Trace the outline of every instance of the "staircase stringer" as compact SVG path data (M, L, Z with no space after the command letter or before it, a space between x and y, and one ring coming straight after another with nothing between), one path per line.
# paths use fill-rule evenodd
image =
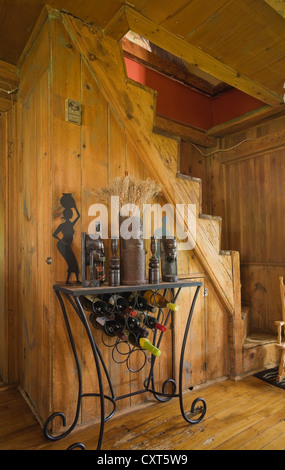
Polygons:
M156 103L156 92L141 86L128 79L126 72L122 50L119 44L114 40L106 36L100 31L83 23L69 15L62 14L62 21L70 36L89 68L95 80L99 85L107 101L111 103L122 123L124 123L125 129L134 144L139 150L140 156L157 181L161 183L166 201L172 205L194 203L197 199L197 189L185 179L177 178L177 164L179 153L179 146L176 140L153 132ZM215 287L217 293L228 313L232 316L235 312L235 298L233 284L233 264L231 252L224 255L220 254L209 238L207 231L207 224L200 224L198 216L196 226L196 239L193 251ZM188 235L192 237L191 227L188 227Z

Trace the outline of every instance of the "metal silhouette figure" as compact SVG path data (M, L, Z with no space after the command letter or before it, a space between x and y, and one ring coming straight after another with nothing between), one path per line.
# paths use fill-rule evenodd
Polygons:
M77 283L80 283L79 278L79 268L76 257L73 252L71 247L73 240L73 236L75 232L74 227L80 217L80 214L77 208L74 200L71 194L64 194L60 201L64 208L63 215L64 222L60 224L53 234L53 237L58 240L57 245L58 250L65 260L68 266L67 273L66 284L70 284L70 277L73 272L75 274ZM75 219L71 220L73 216L73 208L77 215ZM60 232L62 234L62 238L59 237Z

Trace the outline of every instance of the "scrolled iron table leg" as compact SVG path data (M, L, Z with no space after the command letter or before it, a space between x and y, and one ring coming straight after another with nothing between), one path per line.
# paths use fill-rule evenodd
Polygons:
M82 378L80 365L72 333L66 310L63 300L59 292L55 292L59 300L64 318L65 323L72 348L76 364L78 376L78 394L76 411L75 416L73 422L67 430L63 433L59 435L53 436L48 432L48 427L52 420L57 417L61 417L63 426L66 427L66 417L64 413L60 412L56 412L51 415L46 421L44 425L44 434L46 438L53 441L57 441L69 435L76 425L78 421L81 404L82 390Z
M48 432L48 427L52 420L59 416L62 420L62 423L65 428L66 424L66 417L64 413L58 412L53 413L46 421L44 425L44 435L50 440L57 441L69 435L76 425L78 421L80 409L83 396L100 396L101 416L100 428L97 446L97 450L100 450L102 444L105 421L110 418L114 411L105 419L105 414L104 399L107 398L113 402L115 410L114 394L109 376L101 355L96 345L88 324L87 320L79 300L75 298L75 304L67 294L67 297L73 307L81 320L87 333L92 350L95 363L99 387L99 394L82 394L82 378L81 369L71 329L63 299L59 292L56 292L58 299L59 299L73 353L75 359L78 375L78 397L75 417L70 427L63 433L59 435L53 436ZM112 395L112 398L104 396L102 376L99 359L102 362L104 370L106 374ZM67 450L72 450L79 447L80 449L85 450L85 446L81 443L76 443L69 446Z
M75 443L69 446L66 450L75 450L73 449L79 448L81 450L86 450L86 449L84 445L85 444L83 444L79 442L80 443Z
M154 367L155 367L156 358L152 356L151 361L151 366L148 377L145 380L144 385L147 391L151 392L158 402L165 402L170 401L173 397L177 397L176 390L177 386L175 380L171 378L167 379L163 382L161 392L155 391ZM172 302L175 303L177 302L181 289L181 287L179 287L176 293L173 297ZM160 333L157 343L153 341L158 349L163 338L163 333ZM171 311L170 308L164 322L164 326L166 326L171 317ZM172 392L167 394L165 390L170 383L172 387ZM165 289L163 294L164 298L167 292L167 289ZM150 389L150 382L152 385L152 389ZM155 340L156 338L156 332L155 333Z
M200 422L204 417L206 413L207 408L205 400L202 398L198 398L193 401L190 412L194 413L195 409L195 405L201 401L202 407L200 416L196 419L189 419L186 414L184 409L183 398L183 369L185 350L191 322L194 311L195 306L200 289L200 286L197 286L192 303L190 309L185 330L181 351L179 370L179 397L180 407L181 413L186 422L192 424L196 424ZM200 411L201 406L198 410Z
M100 407L101 414L100 415L100 428L97 446L96 450L100 450L102 445L104 430L105 420L105 408L104 399L105 401L104 391L100 361L100 359L102 363L106 374L107 370L104 363L91 331L87 320L81 304L77 296L75 301L78 308L78 312L84 327L88 336L89 342L91 347L96 368L98 383L99 387ZM84 447L82 443L77 443L74 447ZM109 384L110 386L111 382L108 373L107 376ZM111 390L113 394L113 390L111 389ZM111 417L109 415L108 419Z

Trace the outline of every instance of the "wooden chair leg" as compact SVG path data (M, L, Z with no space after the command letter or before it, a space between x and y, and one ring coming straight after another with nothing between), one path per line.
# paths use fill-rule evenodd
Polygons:
M276 380L277 382L281 381L285 372L285 351L283 348L281 355L279 367L278 374Z

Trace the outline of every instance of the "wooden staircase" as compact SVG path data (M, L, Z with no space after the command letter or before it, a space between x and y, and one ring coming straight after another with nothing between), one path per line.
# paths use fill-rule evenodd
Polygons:
M244 374L252 373L257 371L274 367L278 364L280 353L275 346L277 341L277 332L276 334L261 330L251 328L250 323L251 305L243 304L241 309L243 346L242 350L243 360L243 370Z
M62 22L75 46L88 66L96 82L100 84L100 89L107 100L111 103L116 115L124 127L126 132L139 152L140 157L148 171L163 187L163 199L174 206L178 204L196 204L197 211L196 232L196 238L193 253L211 281L218 296L228 314L231 366L231 375L235 376L241 374L242 370L241 349L241 316L239 256L237 252L222 252L220 244L221 236L221 218L202 214L201 206L201 179L183 177L179 172L179 139L171 138L155 131L156 92L140 85L127 77L122 50L119 42L105 35L100 31L67 14L61 14L50 9L49 14L55 16ZM188 226L188 236L193 238L193 234L190 226Z

